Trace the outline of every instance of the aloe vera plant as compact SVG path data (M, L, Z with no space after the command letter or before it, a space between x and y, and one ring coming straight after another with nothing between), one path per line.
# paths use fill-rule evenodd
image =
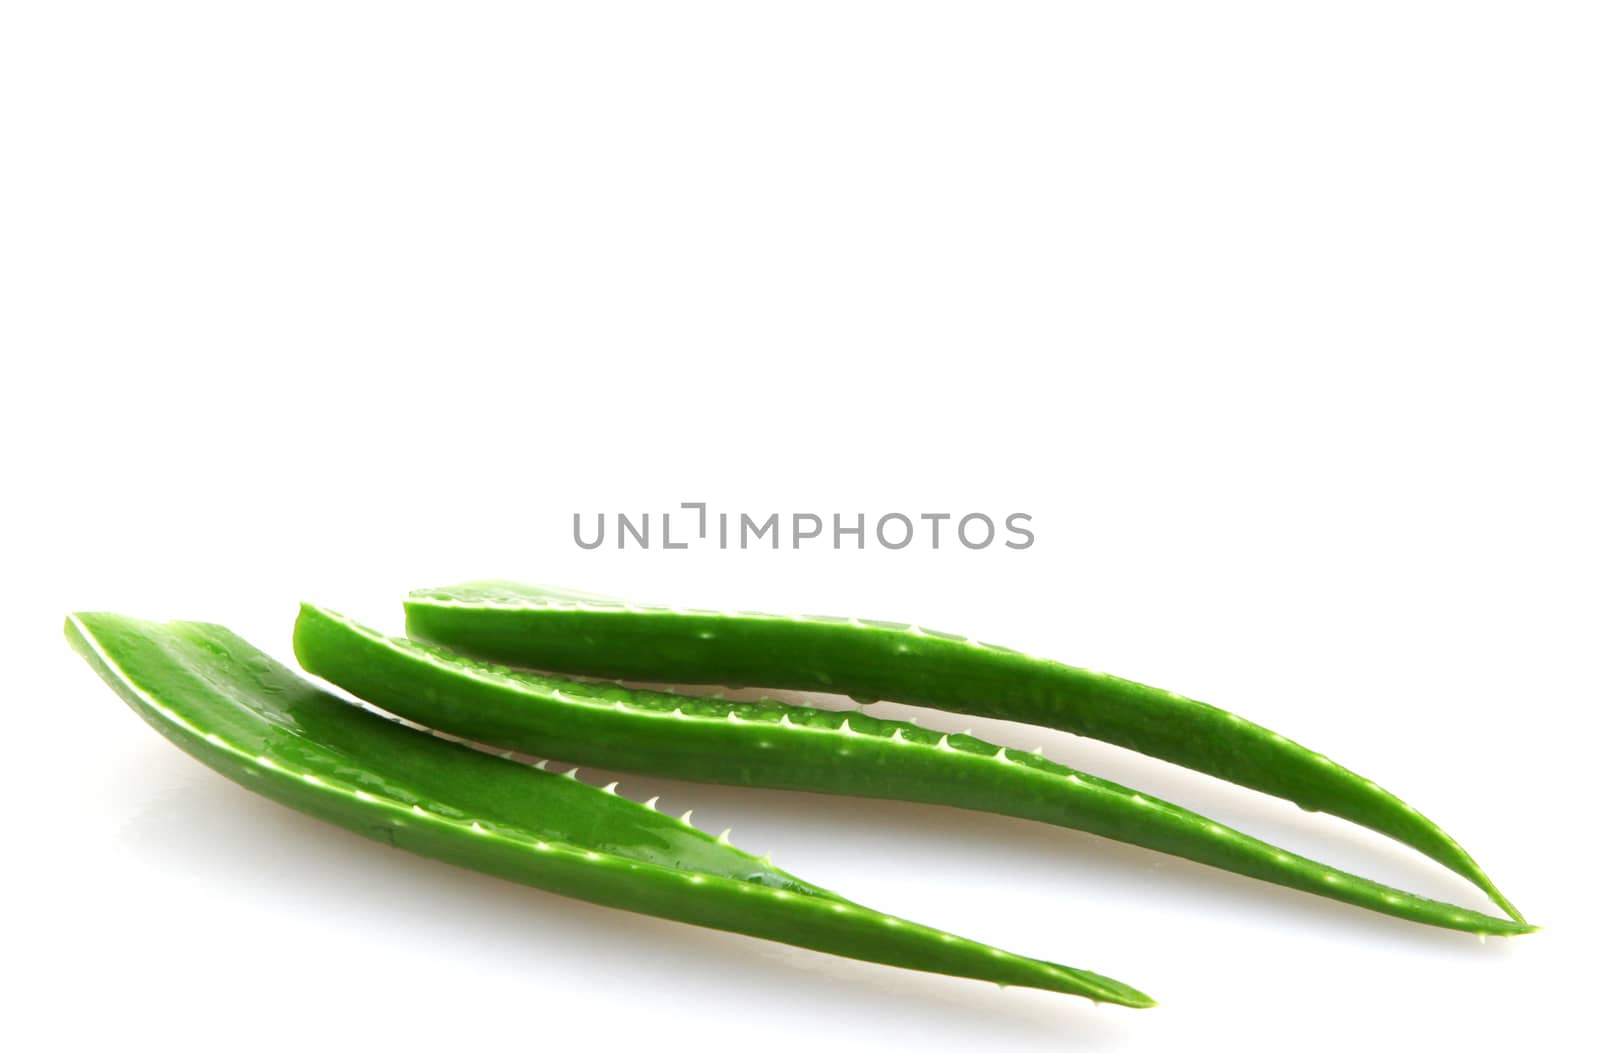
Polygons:
M665 683L730 685L838 693L861 699L889 700L1044 726L1113 743L1361 824L1420 851L1478 886L1518 924L1525 919L1457 842L1409 804L1329 758L1235 714L1161 689L918 626L841 617L791 616L647 606L564 589L492 581L416 591L406 603L409 635L483 659L554 672Z
M1480 934L1510 935L1530 931L1530 926L1407 893L1293 854L1164 801L1029 754L993 745L968 735L945 735L905 723L767 701L733 702L538 675L456 655L435 647L386 636L322 608L304 604L294 633L296 656L306 669L405 719L470 740L576 764L717 783L920 801L1001 813L1083 830L1417 922Z
M778 869L676 819L602 789L415 730L322 692L221 626L189 622L154 624L110 613L70 615L65 626L69 641L137 714L176 746L224 776L280 803L395 847L594 903L894 966L1060 992L1134 1008L1155 1004L1136 989L1095 973L1028 958L871 910Z

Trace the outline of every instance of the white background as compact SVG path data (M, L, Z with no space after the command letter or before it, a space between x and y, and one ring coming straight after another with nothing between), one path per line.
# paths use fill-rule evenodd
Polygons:
M1547 1048L1584 1023L1593 980L1592 779L1595 746L1597 253L1597 23L1593 5L1531 3L319 3L9 3L0 17L0 324L6 379L6 947L8 1049L92 1039L169 1048L717 1048L1124 1049ZM1145 1012L877 967L587 906L400 854L257 799L177 753L127 712L60 640L70 608L224 621L285 658L295 601L310 598L396 631L405 590L485 575L532 579L646 600L909 619L1162 685L1239 711L1378 779L1459 836L1544 933L1484 945L1071 832L952 810L622 778L623 793L695 810L701 824L865 904L1136 983L1163 1003ZM1031 512L1039 540L1031 550L581 552L569 538L573 512L658 511L694 499L731 512ZM1354 827L1098 744L1024 727L979 724L980 731L1161 794L1311 854L1426 893L1486 905L1464 882Z

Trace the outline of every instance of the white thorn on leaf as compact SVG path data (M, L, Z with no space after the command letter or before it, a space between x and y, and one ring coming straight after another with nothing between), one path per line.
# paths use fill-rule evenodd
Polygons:
M655 810L659 799L659 795L657 795L644 802L644 806L652 810Z
M548 768L548 759L541 759L532 766L542 771L549 769Z
M612 782L603 787L603 792L615 795L618 784L617 780Z
M731 844L730 840L731 832L731 827L725 829L722 833L717 836L717 841L722 844L727 845Z
M681 821L686 824L692 825L692 821L693 809L689 809L684 812Z

